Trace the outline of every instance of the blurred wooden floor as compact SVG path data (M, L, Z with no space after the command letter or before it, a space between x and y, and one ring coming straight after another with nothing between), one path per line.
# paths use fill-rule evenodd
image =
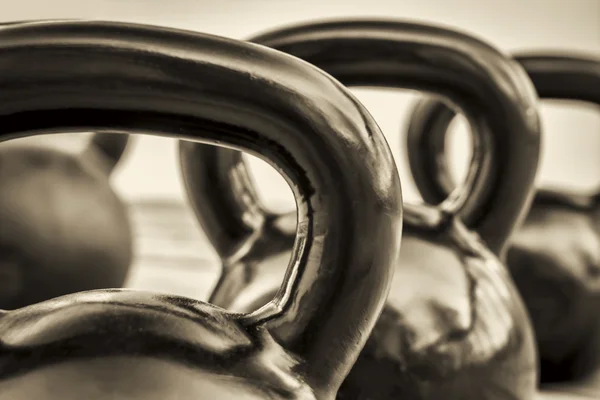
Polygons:
M217 256L201 230L190 208L184 202L147 200L130 204L130 212L136 239L135 261L126 285L128 287L181 295L201 300L205 300L216 281L220 263ZM566 389L545 393L540 393L536 400L600 400L600 375L595 381L599 383L591 385L583 391Z
M135 258L126 285L127 287L181 295L203 300L207 297L210 290L216 281L219 268L219 259L204 235L191 209L183 202L150 200L130 203L130 214L135 237Z

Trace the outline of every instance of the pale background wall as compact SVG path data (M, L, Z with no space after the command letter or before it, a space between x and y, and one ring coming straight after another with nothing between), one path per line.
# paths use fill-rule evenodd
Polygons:
M106 0L84 1L78 0L28 1L0 0L3 21L43 18L83 18L139 22L190 29L241 39L270 28L317 18L344 17L396 17L442 24L469 32L489 41L504 51L535 49L569 49L592 52L600 56L600 0L522 0L484 1L461 0L429 1L370 0L366 1L314 0L293 1L277 0L222 0L214 2L203 0ZM583 189L592 187L600 182L600 113L590 108L544 105L542 111L547 134L538 182ZM114 178L117 190L127 199L156 198L181 199L183 195L177 163L175 141L163 138L138 137L131 153ZM386 134L400 168L406 200L418 199L400 151L400 130L406 122L405 113L416 95L406 92L357 89L358 96L372 113ZM290 209L293 205L290 192L281 178L267 164L257 161L252 164L261 182L261 190L268 204L279 209ZM457 171L463 170L468 151L464 124L459 122L457 130L460 139L454 147ZM84 137L60 135L36 140L73 150L80 148Z

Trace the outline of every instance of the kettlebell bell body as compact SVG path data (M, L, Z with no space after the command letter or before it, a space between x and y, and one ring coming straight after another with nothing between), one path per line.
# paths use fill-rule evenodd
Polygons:
M511 274L527 307L533 323L540 354L540 379L542 384L582 380L600 368L600 194L583 195L557 190L542 189L537 192L526 219L511 238L506 260ZM455 186L443 153L445 133L455 114L451 107L438 100L425 99L416 105L409 125L407 137L408 157L415 182L425 201L434 204L445 199ZM520 62L534 83L541 99L577 100L600 106L600 59L578 55L529 53L517 55L515 59ZM473 131L474 137L481 134L477 131ZM492 158L492 163L500 162Z
M581 196L541 189L536 195L534 202L524 223L511 239L511 246L507 254L507 261L512 275L531 315L540 352L541 384L577 381L600 369L600 294L600 231L593 217L594 209L600 208L599 196Z
M277 299L249 314L236 314L203 302L182 297L127 290L97 290L68 295L11 311L0 311L0 399L151 399L332 399L367 339L384 304L399 249L402 221L401 186L389 147L373 119L345 88L324 72L289 55L249 43L178 30L130 24L89 21L41 21L0 27L0 112L0 139L5 140L37 132L104 131L122 134L143 133L229 146L262 157L283 172L293 187L298 206L298 225L292 267ZM346 198L357 198L358 204L349 207L344 204ZM364 233L373 238L373 244L362 241ZM340 166L351 168L355 174L349 175Z
M303 25L269 32L250 40L306 60L334 76L346 85L391 87L424 90L446 94L461 104L470 116L472 123L491 128L484 139L494 143L498 158L511 161L494 170L487 169L486 154L477 154L480 168L474 168L469 191L439 207L404 205L404 229L402 246L387 303L368 342L338 394L338 399L468 399L533 398L536 384L536 357L530 323L511 279L497 257L513 227L520 219L531 198L539 151L539 130L535 94L522 70L494 49L472 37L446 29L397 21L339 21ZM181 141L180 153L183 176L191 203L208 237L223 260L222 273L211 297L211 302L234 311L245 312L261 306L274 297L285 272L282 267L289 258L292 214L274 215L261 205L240 153ZM459 210L470 215L467 226L457 217ZM360 203L358 199L346 198L346 207ZM372 238L365 234L361 240L371 243ZM360 224L369 227L370 221L362 220Z
M0 298L0 308L13 309L67 294L85 290L122 287L132 261L132 233L126 207L113 190L109 181L110 174L124 153L128 140L128 135L94 135L86 151L78 155L42 147L22 146L0 148Z

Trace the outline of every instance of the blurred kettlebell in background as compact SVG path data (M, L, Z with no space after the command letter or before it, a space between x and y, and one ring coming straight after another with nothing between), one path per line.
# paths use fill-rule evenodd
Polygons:
M133 256L133 239L127 208L112 189L109 178L126 150L129 140L129 134L94 134L86 149L80 155L40 146L0 146L0 309L14 309L62 295L92 289L121 287L125 281Z
M578 381L600 370L600 192L583 195L557 190L538 190L524 224L512 236L506 260L512 275L530 313L539 347L541 383ZM407 137L407 155L416 185L425 201L434 204L444 200L456 186L444 153L446 131L457 112L440 100L428 98L419 102L411 115ZM515 56L530 76L541 99L574 100L600 106L600 59L582 55L529 53ZM472 131L476 138L482 132ZM500 162L492 157L491 163ZM599 386L596 395L600 393Z
M404 227L400 255L386 305L369 340L339 392L338 399L376 399L463 400L532 399L536 390L536 355L532 330L524 306L508 273L497 257L514 227L522 219L532 197L540 147L540 132L535 91L521 67L487 44L469 35L445 28L401 21L369 20L345 20L300 25L271 31L250 40L311 62L347 86L368 86L423 90L445 95L459 103L477 127L492 127L484 139L503 162L498 168L490 169L486 161L490 152L478 154L469 187L463 194L438 207L404 204ZM294 213L279 215L264 209L255 191L241 154L233 150L180 141L181 167L190 201L206 233L223 261L222 273L209 301L238 313L255 310L274 298L283 280L293 243ZM373 246L377 239L365 234L361 240ZM347 198L348 207L360 206L359 199ZM464 224L458 216L464 209L470 216ZM369 228L371 221L361 219L361 224ZM350 176L353 171L341 166ZM321 113L329 115L326 107Z

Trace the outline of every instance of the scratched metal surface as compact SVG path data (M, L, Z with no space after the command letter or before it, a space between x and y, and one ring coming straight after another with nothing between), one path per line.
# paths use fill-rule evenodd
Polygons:
M205 300L217 279L219 267L218 257L204 235L188 205L182 201L156 200L145 200L130 203L130 214L136 239L135 250L135 260L126 285L127 287L180 295ZM535 400L583 400L600 399L600 374L582 389L565 388L539 394Z

